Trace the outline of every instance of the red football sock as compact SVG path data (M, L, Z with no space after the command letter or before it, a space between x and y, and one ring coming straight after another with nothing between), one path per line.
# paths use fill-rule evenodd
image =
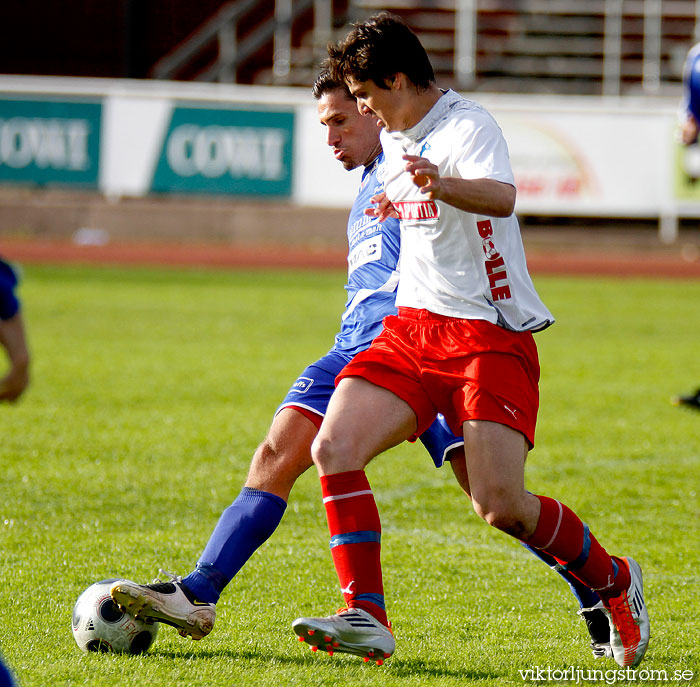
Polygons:
M610 556L576 514L559 501L543 496L537 496L541 504L541 511L536 530L526 543L551 555L573 575L582 582L606 598L618 595L629 587L630 579L628 568L620 559Z
M330 546L334 563L345 600L348 608L362 608L388 627L388 622L385 610L380 555L381 523L373 495L364 471L356 470L321 477L323 500L326 510L331 538Z

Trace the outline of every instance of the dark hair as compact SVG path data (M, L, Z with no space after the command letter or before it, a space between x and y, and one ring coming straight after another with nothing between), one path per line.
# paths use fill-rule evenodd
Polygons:
M339 79L332 74L328 61L324 61L322 68L312 87L312 94L316 100L320 100L325 94L339 90L344 91L346 97L351 100L355 100L349 90L347 85L343 79Z
M386 81L398 73L404 73L419 90L427 90L435 81L434 72L428 56L415 33L398 17L387 12L382 12L361 23L353 24L351 30L343 41L328 47L330 68L334 79L344 81L350 77L358 81L372 81L381 88L387 88Z

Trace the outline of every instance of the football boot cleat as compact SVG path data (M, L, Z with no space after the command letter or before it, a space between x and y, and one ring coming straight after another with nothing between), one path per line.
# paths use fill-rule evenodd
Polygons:
M293 622L292 626L300 641L308 643L313 651L320 649L331 655L335 652L352 654L362 657L366 662L373 661L380 665L395 652L395 641L392 631L363 609L355 608L343 608L333 615L323 618L299 618Z

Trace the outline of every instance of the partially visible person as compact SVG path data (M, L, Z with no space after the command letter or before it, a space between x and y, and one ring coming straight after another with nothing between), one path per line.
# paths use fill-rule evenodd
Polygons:
M16 683L12 674L1 658L0 659L0 687L16 687Z
M687 147L693 146L697 149L698 137L700 130L700 43L696 43L688 52L683 71L683 93L679 117L679 139ZM693 408L700 410L700 387L695 393L687 395L679 395L672 398L672 403L675 405ZM684 166L686 173L691 179L697 179L700 175L700 170L697 163L700 159L700 149L697 155L687 155ZM696 164L692 164L692 160L696 160Z
M9 364L9 368L0 379L0 401L14 402L23 394L29 383L29 376L30 356L26 340L25 327L21 309L21 305L16 293L16 288L19 282L17 273L8 263L0 258L0 342L6 354Z
M26 341L23 319L20 310L20 303L16 293L16 287L18 283L17 273L8 263L0 259L0 343L4 349L9 361L9 369L0 380L0 401L16 401L27 388L29 381L29 363L30 359ZM0 687L12 687L16 684L10 671L0 657Z
M677 396L672 399L673 404L676 405L695 409L700 411L700 387L695 392L687 395L681 395Z
M687 146L691 145L697 142L700 131L700 42L691 48L687 55L683 70L683 93L680 114L680 129L679 136L682 143Z

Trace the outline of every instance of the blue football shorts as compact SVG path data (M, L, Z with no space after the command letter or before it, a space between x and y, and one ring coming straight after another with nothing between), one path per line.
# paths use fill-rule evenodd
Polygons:
M349 362L350 358L332 350L326 355L306 368L293 384L275 413L286 407L296 407L323 418L325 416L330 398L335 388L335 378L342 368ZM464 445L464 439L453 434L443 417L440 413L433 423L419 438L429 453L436 467L442 467L450 450Z

